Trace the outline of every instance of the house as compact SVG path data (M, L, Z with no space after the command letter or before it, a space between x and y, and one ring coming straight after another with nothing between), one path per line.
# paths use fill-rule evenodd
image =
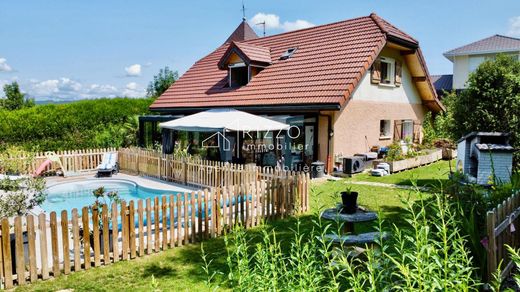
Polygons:
M276 145L285 144L286 147L275 147L265 149L283 157L286 165L292 167L309 164L317 160L327 162L327 169L331 168L334 158L366 152L373 146L387 146L394 140L408 139L421 142L421 123L426 112L443 110L432 83L418 41L375 14L367 16L260 38L244 20L224 43L208 55L199 60L177 81L149 107L156 114L175 116L187 115L214 108L229 107L278 120L291 125L291 129L288 133L271 137L255 137L251 143L266 142ZM258 152L248 156L245 162L262 163ZM157 117L149 120L144 117L141 124L157 121Z
M438 93L442 91L460 90L466 88L466 83L470 74L478 68L478 66L486 60L493 59L497 54L502 53L510 55L518 59L520 55L520 39L496 34L493 36L462 46L444 53L444 56L453 63L453 74L431 76Z

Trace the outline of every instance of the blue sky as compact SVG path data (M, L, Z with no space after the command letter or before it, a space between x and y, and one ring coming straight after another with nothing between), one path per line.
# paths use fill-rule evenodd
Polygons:
M18 1L1 0L0 8L0 85L16 80L21 84L23 90L37 99L71 99L121 95L134 96L143 95L147 84L161 67L168 66L182 74L194 62L220 45L242 20L241 0L181 1L126 1L106 0L75 1L65 0L43 1L30 0ZM295 28L328 23L369 14L374 12L418 39L424 52L431 74L451 73L451 63L441 55L445 51L494 34L508 34L520 37L520 0L488 1L416 1L348 0L311 1L307 0L245 0L246 14L249 20L257 20L268 15L268 35ZM259 36L262 28L256 26Z

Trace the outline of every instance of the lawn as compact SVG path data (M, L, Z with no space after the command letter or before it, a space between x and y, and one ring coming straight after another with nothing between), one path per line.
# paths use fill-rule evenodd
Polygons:
M179 248L172 249L156 254L99 268L73 273L67 276L61 276L56 279L19 287L16 291L55 291L61 289L73 289L77 291L108 291L119 290L149 291L153 290L152 275L156 282L155 285L159 291L199 291L208 290L205 284L206 276L202 268L201 245L197 243ZM403 221L403 201L420 199L432 194L420 193L413 191L366 185L353 185L352 189L359 192L359 204L380 213L387 227L393 224L400 225ZM304 230L309 230L315 226L313 222L321 209L331 207L341 200L337 193L347 188L349 180L362 180L364 175L359 175L351 179L346 179L316 183L312 184L311 211L298 217ZM409 181L415 175L424 181L442 178L443 170L437 170L448 165L444 161L425 167L382 178L376 178L366 177L372 181L382 180L387 183L397 183ZM204 248L209 257L214 259L211 269L226 272L226 253L223 237L204 242ZM291 229L296 226L297 218L289 218L266 223L266 228L275 228L278 238L283 240L293 236ZM359 225L357 230L362 232L373 230L376 223ZM247 231L252 235L258 234L260 227Z
M437 162L436 162L429 165L400 172L382 177L376 177L366 173L354 175L351 179L353 181L377 182L382 183L402 185L413 185L415 182L417 186L436 186L447 181L450 170L450 162L442 160ZM455 168L455 162L451 160L451 167Z

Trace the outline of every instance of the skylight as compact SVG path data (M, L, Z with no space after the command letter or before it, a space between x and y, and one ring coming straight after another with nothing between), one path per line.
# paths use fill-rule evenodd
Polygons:
M282 54L280 58L280 60L285 60L290 58L294 53L297 49L298 48L290 48Z

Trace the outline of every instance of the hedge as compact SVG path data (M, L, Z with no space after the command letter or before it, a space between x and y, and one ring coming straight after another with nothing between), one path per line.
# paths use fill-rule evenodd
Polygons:
M148 108L154 99L146 98L137 99L127 98L104 98L92 100L85 100L64 104L39 105L34 107L11 111L0 110L0 151L11 145L20 146L27 150L64 150L104 146L119 142L104 142L99 140L99 136L106 136L107 131L112 134L115 128L123 128L124 123L131 122L133 117L148 113ZM119 141L122 139L111 139L115 141ZM109 145L115 147L121 145Z

